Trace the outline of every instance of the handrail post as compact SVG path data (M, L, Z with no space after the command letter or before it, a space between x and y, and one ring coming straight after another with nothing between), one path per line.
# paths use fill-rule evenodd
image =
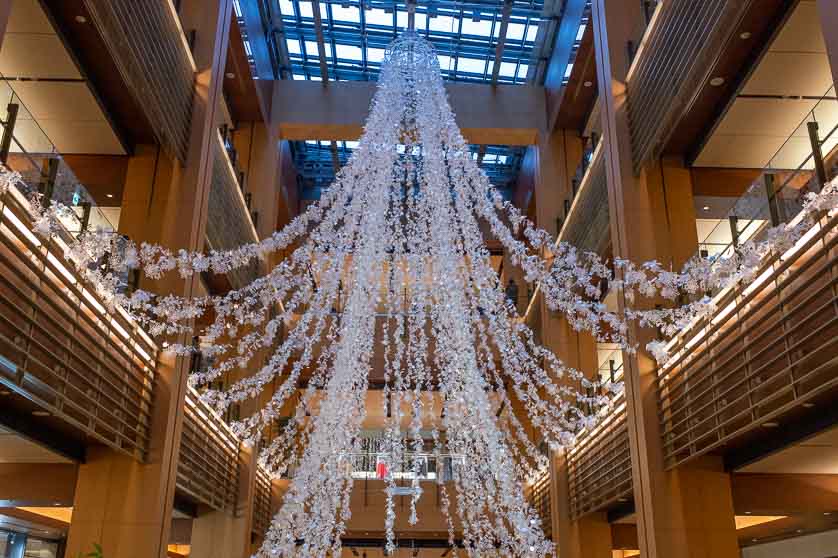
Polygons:
M11 146L14 130L19 109L19 105L15 103L11 103L7 105L7 118L4 127L2 138L0 141L0 162L6 165Z
M815 169L819 187L819 191L824 187L827 182L827 177L821 147L821 142L819 138L818 131L819 127L817 121L811 121L807 123L807 128L811 145Z

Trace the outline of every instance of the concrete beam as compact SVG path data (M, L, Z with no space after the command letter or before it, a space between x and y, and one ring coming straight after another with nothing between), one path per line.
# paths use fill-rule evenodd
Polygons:
M281 140L357 140L360 136L376 86L375 82L330 82L327 87L319 82L284 80L276 80L273 86L272 123L277 129ZM467 83L448 83L446 87L451 105L464 136L471 144L535 145L538 131L546 127L546 104L544 88L535 86L471 84Z

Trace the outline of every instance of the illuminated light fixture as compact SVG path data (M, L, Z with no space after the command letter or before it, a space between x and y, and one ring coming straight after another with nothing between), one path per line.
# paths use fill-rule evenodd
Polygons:
M114 197L113 194L109 194L111 193L107 194L106 195L107 198L112 198Z
M765 428L777 428L779 425L779 423L774 421L769 421L764 423L761 425Z
M235 78L235 74L232 72L228 72L225 74L228 79L232 79Z
M592 87L593 83L591 82L593 81L587 80L583 83L583 86L587 88Z
M78 15L74 18L76 22L83 24L87 22L87 18L85 16L81 15Z
M51 415L51 413L47 411L40 410L36 410L31 413L33 416L42 417L46 417Z
M717 77L712 78L709 82L711 86L718 87L724 84L725 82L725 78L717 76Z
M746 512L746 516L736 515L735 518L735 524L736 530L739 530L787 518L787 516L773 516L751 515L751 512Z
M739 37L744 40L751 38L752 34L751 32L747 31L740 33Z
M710 211L710 206L705 205L702 209L704 210L702 211Z

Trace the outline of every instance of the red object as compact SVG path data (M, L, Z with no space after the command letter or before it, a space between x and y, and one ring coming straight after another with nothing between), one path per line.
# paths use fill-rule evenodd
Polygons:
M383 480L387 476L388 468L386 462L382 461L378 461L376 467L376 474L378 478Z

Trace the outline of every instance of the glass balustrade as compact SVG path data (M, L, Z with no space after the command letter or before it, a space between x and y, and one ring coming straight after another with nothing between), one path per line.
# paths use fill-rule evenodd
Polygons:
M119 208L99 207L94 198L73 172L30 110L25 105L14 90L13 81L0 79L0 126L5 137L9 129L8 152L0 154L0 160L11 170L18 172L24 181L20 187L28 199L37 194L41 194L45 201L57 202L69 208L71 212L63 212L60 219L68 233L76 236L85 231L116 232L114 221L118 220Z
M790 134L742 196L736 199L713 198L714 202L728 206L718 207L704 206L705 211L714 211L714 219L697 218L697 227L700 255L716 259L731 257L737 246L751 239L758 240L768 228L791 221L800 211L807 192L819 192L823 182L835 174L834 170L838 161L838 100L835 96L835 88L831 87L812 107L801 122Z

